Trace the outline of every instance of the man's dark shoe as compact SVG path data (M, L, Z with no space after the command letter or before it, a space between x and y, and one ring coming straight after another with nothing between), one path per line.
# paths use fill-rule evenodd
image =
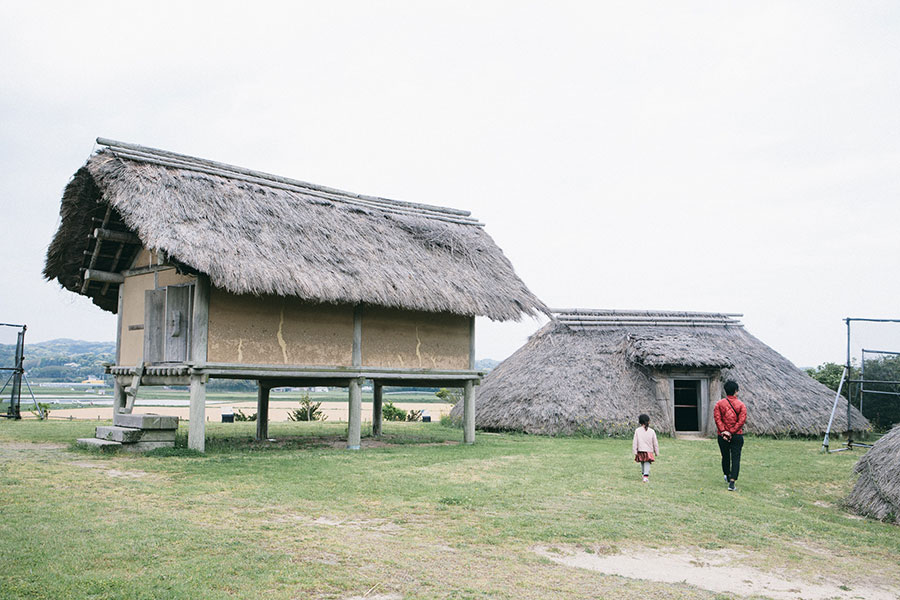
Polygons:
M735 482L736 481L730 481L728 487L728 491L736 491Z

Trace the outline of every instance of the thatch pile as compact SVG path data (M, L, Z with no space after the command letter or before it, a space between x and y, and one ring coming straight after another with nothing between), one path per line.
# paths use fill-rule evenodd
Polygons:
M85 286L82 275L90 249L89 234L104 221L136 234L141 246L159 251L184 270L208 274L213 286L239 294L295 296L312 302L366 304L425 311L487 316L498 321L547 311L543 304L524 285L505 256L479 223L464 211L359 195L182 155L99 139L106 147L94 154L67 185L62 202L60 227L48 251L44 275L49 279L58 279L65 288L88 295L105 310L117 311L115 286Z
M634 429L640 412L650 415L655 430L672 433L675 427L659 402L651 371L699 369L739 381L741 399L748 404L749 414L745 432L767 434L814 435L826 430L835 394L746 331L731 315L681 312L567 310L533 335L527 343L490 373L476 389L476 426L484 429L520 431L543 434L571 434L579 431L624 432ZM846 402L835 417L834 430L842 430L846 423ZM853 429L868 428L868 422L853 408ZM461 416L461 407L457 407L454 416Z
M846 503L849 508L861 515L885 521L900 522L900 425L894 427L873 446L856 464L854 471L859 474L859 478Z

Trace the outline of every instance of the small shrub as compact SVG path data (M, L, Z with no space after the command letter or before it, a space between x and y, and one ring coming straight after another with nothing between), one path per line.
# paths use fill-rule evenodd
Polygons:
M49 418L50 413L49 404L47 403L40 403L39 401L38 406L40 410L34 410L30 411L37 417L45 420Z
M384 420L391 421L404 421L407 417L407 412L394 406L393 402L384 402L382 409L382 415Z
M421 420L424 410L410 410L406 415L405 421L410 422L416 422Z
M435 394L436 397L442 401L450 404L454 406L461 400L463 395L461 390L457 389L440 388Z
M444 427L453 428L462 428L462 418L455 418L448 414L445 414L440 416L440 425Z
M289 420L294 421L326 421L327 415L320 409L322 402L312 402L309 397L309 393L305 393L300 399L300 407L289 411L288 416Z
M249 415L244 413L238 408L234 413L234 419L236 422L241 421L257 421L257 412Z

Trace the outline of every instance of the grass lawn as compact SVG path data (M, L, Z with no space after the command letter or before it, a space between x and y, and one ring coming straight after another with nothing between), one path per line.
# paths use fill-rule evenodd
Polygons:
M433 423L385 423L385 443L353 453L340 447L345 423L271 423L269 434L280 441L262 446L252 441L256 423L209 424L206 456L185 451L186 428L179 433L179 449L164 455L101 454L70 449L72 439L92 436L96 422L0 422L0 598L404 598L677 598L720 599L732 597L688 585L647 582L562 565L536 553L535 548L605 554L644 548L721 552L743 565L801 582L825 577L849 589L873 581L900 588L900 529L893 525L849 517L838 504L852 487L851 470L861 451L821 456L820 441L747 438L738 493L728 493L720 475L716 442L661 439L662 458L654 465L651 484L641 484L638 465L631 461L630 440L479 434L475 446L458 445L462 432Z

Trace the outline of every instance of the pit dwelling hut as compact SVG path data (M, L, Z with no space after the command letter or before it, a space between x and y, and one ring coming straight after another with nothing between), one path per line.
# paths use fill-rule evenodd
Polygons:
M100 147L68 182L62 199L60 226L48 250L44 275L118 316L116 362L107 369L117 381L113 416L130 412L139 385L190 385L189 448L205 450L205 386L209 378L253 379L259 382L257 439L266 440L269 390L281 386L341 386L349 389L348 448L360 447L362 381L374 381L373 433L380 434L382 386L418 386L464 387L467 418L463 440L474 441L473 387L483 375L474 366L474 316L508 321L547 310L515 274L513 267L480 223L466 211L360 195L180 154L99 138Z
M731 377L740 383L739 397L748 404L747 433L813 435L826 431L835 394L747 332L734 314L690 312L567 309L554 311L554 319L533 335L526 344L487 375L477 391L477 427L489 430L511 430L550 435L590 432L623 434L634 430L640 413L648 414L656 431L716 436L712 408L723 395L723 383ZM868 423L854 408L853 424ZM450 415L460 419L460 409ZM846 402L839 414L846 415Z
M875 443L857 463L853 470L860 475L845 504L855 512L861 515L889 522L900 523L900 425L896 425Z

